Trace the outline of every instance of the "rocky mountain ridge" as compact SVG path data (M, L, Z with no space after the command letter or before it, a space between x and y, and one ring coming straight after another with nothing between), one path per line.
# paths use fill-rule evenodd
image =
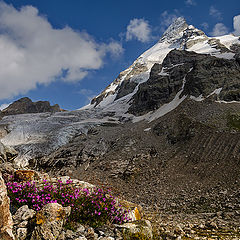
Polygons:
M0 117L3 117L9 115L25 114L30 113L37 113L50 112L54 113L55 112L59 112L63 110L58 106L60 105L56 104L52 106L50 104L48 101L43 101L31 102L33 101L29 98L27 97L24 97L12 103L7 107L1 111L0 112Z
M184 19L180 17L173 22L165 32L160 40L151 48L145 52L127 69L120 73L116 80L107 87L101 94L94 98L88 108L95 107L103 108L115 102L121 97L129 95L128 101L132 98L131 93L135 93L137 87L148 79L151 69L155 63L161 64L169 52L175 49L180 50L193 51L199 54L208 54L218 58L233 59L239 51L240 38L232 35L227 35L219 37L207 37L204 32L191 25L188 25Z

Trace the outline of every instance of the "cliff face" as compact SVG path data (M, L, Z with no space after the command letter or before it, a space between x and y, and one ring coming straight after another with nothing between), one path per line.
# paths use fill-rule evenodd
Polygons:
M151 70L149 79L145 82L139 85L137 92L132 97L132 103L129 109L129 112L135 115L141 115L160 108L164 104L170 103L181 89L180 97L187 96L195 100L200 101L208 97L213 94L217 94L218 101L225 101L227 102L240 100L240 65L236 59L226 59L218 58L205 54L198 54L193 52L173 50L166 56L162 64L155 63Z
M117 104L118 100L125 97L127 103L136 92L138 88L149 79L149 74L155 69L152 69L155 64L167 64L166 56L168 56L168 60L175 58L175 64L187 64L192 66L191 61L195 58L194 63L199 62L200 59L206 57L200 55L207 54L210 58L203 60L200 64L207 70L206 67L210 67L213 63L210 57L212 56L221 59L235 59L239 61L240 40L237 36L229 35L218 37L209 37L202 31L191 25L188 25L184 19L180 17L173 22L165 32L159 41L151 48L146 51L136 59L130 67L120 73L118 77L101 93L93 99L89 107L104 108L107 106ZM165 82L166 88L169 84L170 91L172 90L171 79L170 83L169 81ZM177 54L175 50L183 51L185 53L179 53ZM193 54L189 54L192 52L193 52L199 55L197 56ZM208 75L204 76L207 80ZM176 89L175 88L172 94L174 94ZM169 55L168 54L172 51L174 52ZM194 96L199 93L196 92ZM215 66L218 67L219 63ZM205 61L205 68L204 65L204 61ZM215 60L216 65L217 60Z
M61 110L58 104L56 104L52 106L50 104L48 101L44 101L32 102L32 100L26 97L24 97L14 102L8 106L8 107L1 111L0 116L15 115L19 114L32 113L54 112L60 112Z

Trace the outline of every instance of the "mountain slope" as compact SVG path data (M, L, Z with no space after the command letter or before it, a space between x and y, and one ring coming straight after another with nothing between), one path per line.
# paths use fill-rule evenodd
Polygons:
M209 235L208 226L214 233L212 238L216 238L216 230L229 236L239 235L240 207L239 201L240 193L240 75L240 45L239 38L232 35L210 38L201 31L186 23L184 19L179 18L171 25L157 44L143 54L127 69L121 73L118 78L87 106L80 110L65 112L9 115L0 120L0 132L1 140L4 144L13 146L20 153L13 163L21 168L28 168L47 171L52 176L66 175L110 188L115 192L157 214L157 221L163 224L163 219L167 222L163 231L169 232L169 226L185 226L187 238L190 224L194 223L194 230L204 234L204 240ZM222 235L219 239L237 239L226 237ZM196 223L201 223L198 229Z
M91 104L77 111L66 112L12 115L4 117L0 122L0 132L3 137L1 140L4 144L14 146L20 153L18 159L21 166L26 166L29 159L41 157L50 154L79 135L86 134L93 128L100 125L110 125L123 124L128 121L137 122L143 120L151 122L169 113L186 101L193 101L200 102L210 98L221 103L239 101L240 97L240 58L239 51L240 42L239 38L232 35L213 38L208 37L201 31L186 23L183 18L178 18L167 30L155 45L144 53L127 69L120 74L117 79L104 90L100 95L93 99Z
M137 91L140 85L148 80L152 68L156 63L161 65L169 52L175 49L180 50L193 51L200 54L208 54L219 58L228 59L234 59L234 57L239 50L240 42L239 38L232 35L228 35L214 38L208 37L200 30L186 23L185 19L180 17L169 27L158 42L151 48L145 52L127 69L119 74L119 76L99 95L92 100L91 104L85 107L84 109L89 109L93 107L114 111L121 115L127 112L128 108L130 107L129 102ZM126 111L118 111L118 109L122 109L124 105Z

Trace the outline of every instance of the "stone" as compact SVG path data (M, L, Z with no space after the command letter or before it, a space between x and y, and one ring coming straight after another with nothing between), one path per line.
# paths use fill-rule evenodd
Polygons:
M10 181L10 179L11 181L14 174L15 169L13 168L13 164L9 162L5 162L1 164L0 163L0 167L2 174L2 176L6 182Z
M177 234L184 234L184 232L181 226L179 225L177 225L174 232Z
M4 145L0 140L0 163L3 162L9 161L13 161L14 158L17 157L18 154L16 150L12 147Z
M98 238L98 237L93 228L91 227L87 229L87 232L85 236L87 237L87 239L93 240L97 240Z
M18 228L23 228L27 227L28 223L28 221L24 220L26 221L24 221L17 225Z
M18 225L20 223L24 221L26 221L34 217L36 213L34 210L28 208L28 205L23 205L25 206L20 207L13 216L14 225Z
M141 220L141 216L137 207L134 208L134 209L130 211L128 215L130 216L128 217L132 220L131 221Z
M27 236L27 228L18 228L17 231L17 235L16 233L17 239L18 240L25 240Z
M74 240L87 240L87 238L83 236L79 237Z
M123 233L127 233L129 232L134 234L139 233L143 235L149 239L152 239L153 235L152 231L152 227L150 221L146 220L141 220L137 221L129 223L125 223L121 225L118 225L118 227Z
M65 207L65 208L61 205L57 203L50 203L46 205L36 214L36 223L37 225L34 230L31 237L31 240L39 240L37 239L46 240L56 240L61 233L62 232L62 228L66 220L67 216L69 216L71 211L71 207Z
M143 214L143 210L141 206L135 203L130 202L122 199L117 199L117 205L118 205L129 211L128 216L131 220L132 221L141 220Z
M34 180L35 171L29 170L17 170L14 175L14 180L21 182L22 181L30 181Z
M77 228L76 232L80 233L84 233L85 229L85 228L83 225L79 225Z
M97 239L99 240L115 240L115 238L111 237L102 237L102 236Z
M14 238L14 236L12 232L13 227L13 223L12 216L10 212L9 205L10 207L10 200L7 194L7 189L3 179L2 176L1 171L0 174L0 239L3 240L13 240Z

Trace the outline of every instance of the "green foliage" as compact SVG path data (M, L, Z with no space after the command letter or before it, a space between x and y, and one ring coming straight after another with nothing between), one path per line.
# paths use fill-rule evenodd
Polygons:
M227 120L228 126L232 129L234 129L240 131L240 114L234 113L232 113L227 116Z

